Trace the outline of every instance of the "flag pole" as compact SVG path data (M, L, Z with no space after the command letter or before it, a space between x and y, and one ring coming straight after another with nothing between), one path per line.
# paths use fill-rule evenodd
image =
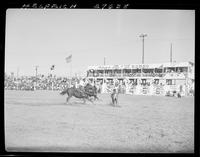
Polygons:
M70 76L72 80L72 60L70 63Z
M52 82L52 92L53 90L53 70L51 70L51 74Z
M72 58L72 54L67 57L66 58L66 62L69 63L70 63L69 70L69 76L68 74L69 78L69 82L71 86L72 73L72 62L71 64L72 60L71 62Z
M170 62L172 65L172 42L170 45Z
M35 73L36 81L35 86L35 90L37 90L37 77L38 67L40 66L35 66L36 75Z
M69 70L69 74L70 86L70 88L72 84L71 73L71 61L70 63Z
M49 77L51 82L51 87L52 85L52 68L51 70L52 66L50 69ZM52 89L51 88L51 90L52 90Z

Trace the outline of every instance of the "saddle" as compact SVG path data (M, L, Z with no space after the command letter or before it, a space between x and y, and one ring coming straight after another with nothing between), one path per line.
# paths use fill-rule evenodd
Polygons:
M85 97L92 95L94 95L94 89L90 87L89 88L83 87L85 88L76 88L76 91L81 95Z
M87 96L87 95L83 89L77 88L76 91L81 95L85 97Z

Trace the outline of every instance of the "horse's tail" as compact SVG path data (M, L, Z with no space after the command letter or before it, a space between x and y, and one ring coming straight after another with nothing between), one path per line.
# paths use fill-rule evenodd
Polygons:
M68 95L68 88L64 90L59 94L64 95L67 93Z

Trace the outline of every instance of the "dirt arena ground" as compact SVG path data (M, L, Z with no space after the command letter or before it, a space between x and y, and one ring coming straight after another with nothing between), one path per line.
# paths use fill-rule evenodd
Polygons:
M190 153L194 152L194 97L186 97L178 98L158 96L119 95L119 103L120 107L112 107L109 94L99 94L100 101L97 101L93 104L87 101L84 105L81 100L74 98L70 100L70 104L65 104L66 96L61 96L58 91L5 91L5 134L6 150L10 152L12 151L23 152L35 152L40 151L49 152L99 152L142 153Z

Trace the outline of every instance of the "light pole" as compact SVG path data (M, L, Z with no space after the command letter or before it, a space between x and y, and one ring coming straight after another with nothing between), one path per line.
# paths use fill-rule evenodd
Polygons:
M142 35L138 36L142 38L143 46L142 45L143 49L141 50L143 50L142 53L142 64L144 64L144 38L147 37L147 34L140 34Z
M170 49L170 62L172 65L172 44L171 42Z
M37 71L39 66L35 66L36 74L36 85L35 89L37 89Z
M19 66L17 69L17 90L19 90Z

